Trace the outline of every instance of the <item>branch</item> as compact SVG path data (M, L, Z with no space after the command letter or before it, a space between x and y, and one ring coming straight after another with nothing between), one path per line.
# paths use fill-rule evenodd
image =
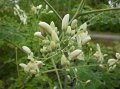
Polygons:
M84 6L84 4L86 0L82 0L80 3L76 12L70 21L69 24L76 18L79 12L81 13Z
M89 11L81 13L80 13L76 16L81 16L85 15L98 13L103 12L111 11L115 11L120 10L120 8L110 8L106 9L102 9Z

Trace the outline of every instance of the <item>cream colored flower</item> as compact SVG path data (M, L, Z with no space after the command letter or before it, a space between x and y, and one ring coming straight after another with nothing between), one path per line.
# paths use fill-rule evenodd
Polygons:
M52 34L52 29L50 25L45 22L39 22L39 26L47 32L51 34Z
M62 29L65 30L67 29L69 21L69 14L67 14L63 17L62 22Z
M120 53L116 53L116 58L119 59L120 59Z
M69 35L71 35L71 27L69 26L68 25L66 33Z
M77 33L77 42L79 47L80 47L86 43L91 40L91 38L88 34L87 28L87 24L85 22L84 24L80 26L80 29Z
M78 58L79 59L83 58L83 54L82 50L77 49L75 50L69 54L70 61L71 60L73 60Z
M27 16L23 10L21 9L20 8L18 4L16 4L14 8L14 14L19 16L20 19L23 24L27 24Z
M29 61L28 64L20 63L19 65L23 68L25 72L31 74L29 75L34 75L32 74L37 75L39 72L39 67L43 67L41 66L45 64L41 61L37 61L33 60L35 61Z
M110 66L114 66L112 65L116 64L117 60L115 59L109 59L108 61L108 65Z
M44 39L46 37L42 36L41 32L35 32L34 35L35 36L39 38Z
M94 55L98 60L98 62L103 63L104 59L104 55L102 54L101 49L98 43L97 46L97 50L95 54Z
M31 52L30 48L29 48L26 46L22 46L22 49L28 54L32 53Z
M58 42L59 40L57 33L56 34L55 30L52 30L52 35L51 33L52 39L54 42Z
M62 66L66 65L70 65L70 64L69 60L64 56L66 55L62 55L61 60L61 65L64 65Z

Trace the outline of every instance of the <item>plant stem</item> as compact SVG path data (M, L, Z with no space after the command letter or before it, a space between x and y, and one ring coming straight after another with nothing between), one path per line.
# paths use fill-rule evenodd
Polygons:
M79 68L86 67L90 67L99 66L99 64L93 64L89 65L84 65L72 67L68 67L71 68ZM48 70L41 73L46 73L53 72L57 70L58 71L66 69L66 68L59 69L55 68L57 69ZM102 64L105 65L107 64Z
M82 0L80 3L76 12L70 21L69 24L76 18L79 12L81 13L85 2L87 0Z
M52 57L51 61L54 67L58 80L60 87L60 89L64 89L62 87L62 85L58 71L58 69L57 69L53 58Z
M16 60L17 72L19 78L19 72L18 61L18 50L16 46L15 50L16 54Z
M51 4L50 6L50 4L47 0L43 0L54 12L61 21L62 21L62 19L60 15L58 13L53 7Z
M106 9L102 9L89 11L77 14L77 16L81 16L90 14L94 14L102 12L113 11L115 11L120 10L120 8L108 8Z

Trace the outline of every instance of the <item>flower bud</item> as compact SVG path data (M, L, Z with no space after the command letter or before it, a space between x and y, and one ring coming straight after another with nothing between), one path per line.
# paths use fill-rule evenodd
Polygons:
M69 60L64 56L66 55L62 55L61 60L61 64L62 66L66 65L70 65L70 64Z
M54 41L51 41L50 45L52 49L56 48L56 45Z
M35 31L34 36L38 37L42 39L44 39L44 38L41 33L42 32L36 32Z
M47 45L51 42L48 40L42 40L42 43L45 45Z
M41 3L40 6L39 4L36 8L40 10L42 7Z
M42 65L46 65L41 61L34 61L36 62L38 67L41 67Z
M53 41L58 42L59 40L57 33L53 30L52 31L52 35L51 33L52 39Z
M117 61L114 59L109 59L108 62L109 67L110 66L114 65Z
M69 25L66 32L69 36L71 33L71 27Z
M87 30L87 23L85 23L80 26L80 30Z
M69 14L67 14L63 17L62 22L62 30L63 30L67 29L69 21Z
M33 59L34 56L32 51L28 56L27 60L28 58L30 61L34 61L34 57Z
M119 59L120 59L120 53L116 53L116 58Z
M83 39L85 40L82 40L82 45L83 45L91 40L91 38L92 37L88 36Z
M39 26L46 31L51 34L52 33L52 29L50 25L45 22L39 22Z
M50 24L50 25L52 28L53 30L55 27L55 23L52 21Z
M50 14L54 12L52 11L51 9L48 13Z
M74 19L71 24L71 28L73 29L77 28L77 22L79 22L75 19Z
M27 46L23 46L22 49L28 54L32 53L31 52L31 51Z
M74 60L76 57L77 59L77 57L82 51L78 49L76 50L75 50L72 52L71 52L69 56L70 60Z

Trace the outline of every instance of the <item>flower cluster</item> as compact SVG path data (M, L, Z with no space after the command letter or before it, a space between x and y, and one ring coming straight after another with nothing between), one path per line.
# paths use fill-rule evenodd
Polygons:
M119 60L120 60L120 53L116 53L116 59L112 58L113 59L109 59L107 63L108 63L109 67L108 71L111 71L115 69Z
M24 69L24 71L30 75L38 75L39 73L39 68L43 66L41 65L45 65L44 64L42 61L38 61L34 59L33 51L32 53L31 50L26 46L24 46L22 47L24 51L28 54L28 58L26 58L30 61L26 64L22 63L18 64Z
M70 26L69 23L69 14L67 14L63 17L62 22L62 27L61 25L62 32L59 37L59 32L57 27L55 25L53 21L52 21L49 26L49 24L45 22L39 22L40 30L40 32L35 32L34 35L35 36L39 38L41 41L42 39L43 48L42 48L39 50L43 53L50 52L55 49L60 49L62 51L64 50L61 48L65 48L63 47L66 41L66 44L67 42L66 46L70 46L71 47L70 50L72 50L67 52L68 54L68 58L64 53L64 52L62 53L61 58L61 65L69 65L71 60L72 61L76 59L83 60L84 60L84 54L82 50L81 49L82 45L83 45L89 41L91 40L91 38L88 34L87 27L87 23L85 23L78 28L77 27L77 21L75 18L72 22ZM74 44L75 42L76 41L78 48L75 48Z
M45 6L45 8L41 8L43 7L41 3L40 5L36 6L32 5L32 8L31 8L34 13L35 14L39 14L40 10L41 12L42 13L53 13L53 11L51 9L50 11L48 5Z
M14 10L14 14L19 16L20 19L23 24L27 24L27 16L24 11L20 8L18 4L15 4Z

